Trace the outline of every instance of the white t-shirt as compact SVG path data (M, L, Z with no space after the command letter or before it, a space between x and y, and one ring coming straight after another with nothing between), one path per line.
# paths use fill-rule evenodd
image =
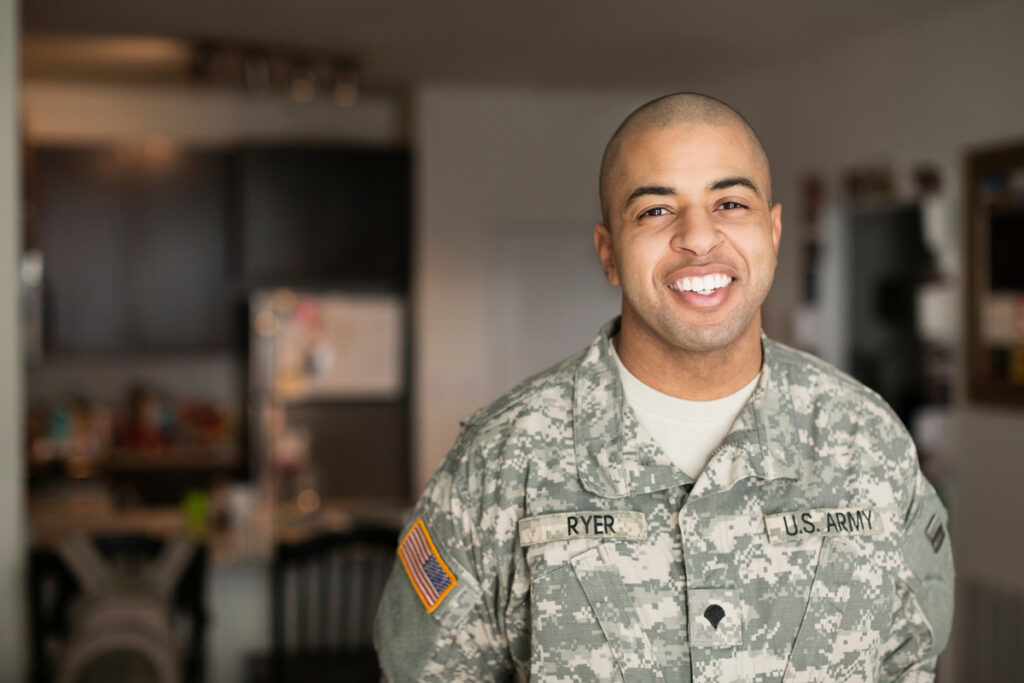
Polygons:
M736 392L723 398L705 401L686 400L662 393L639 380L621 362L613 343L612 352L618 366L626 400L634 411L638 420L677 467L696 480L705 467L715 449L721 443L755 389L760 376L760 372L746 385Z

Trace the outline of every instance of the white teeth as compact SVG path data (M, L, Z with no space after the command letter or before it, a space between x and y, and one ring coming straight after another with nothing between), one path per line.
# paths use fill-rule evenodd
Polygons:
M685 277L678 281L669 285L669 288L678 291L693 291L703 295L707 295L720 288L726 286L732 282L732 278L723 274L711 274L704 276L699 276Z

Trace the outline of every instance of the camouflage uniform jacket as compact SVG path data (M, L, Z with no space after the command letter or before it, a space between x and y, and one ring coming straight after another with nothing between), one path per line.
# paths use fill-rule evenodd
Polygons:
M756 391L696 482L671 464L627 406L609 345L619 323L614 319L589 348L525 382L466 421L454 447L428 485L399 544L398 558L378 610L375 640L384 674L394 681L821 681L932 680L936 657L946 643L951 622L953 569L944 508L920 471L913 442L897 418L877 395L822 361L763 338L763 372Z

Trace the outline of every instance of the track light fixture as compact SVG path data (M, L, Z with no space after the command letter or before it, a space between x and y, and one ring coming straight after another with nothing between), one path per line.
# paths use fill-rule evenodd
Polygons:
M195 44L193 57L190 67L190 80L199 84L242 88L249 92L265 94L277 92L297 102L308 102L320 97L329 98L339 106L346 107L354 105L359 97L360 75L358 66L354 60L329 54L305 52L253 45L243 45L204 40Z

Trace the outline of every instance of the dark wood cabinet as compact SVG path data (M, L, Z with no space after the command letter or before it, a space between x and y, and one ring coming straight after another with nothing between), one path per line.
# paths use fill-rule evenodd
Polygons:
M130 181L133 191L132 213L134 225L127 231L126 304L134 344L138 349L224 348L233 343L230 315L230 285L227 272L227 245L225 194L225 161L223 153L191 151L171 173L139 173Z
M72 351L97 351L123 348L127 333L127 322L124 307L120 305L124 284L123 267L126 260L124 234L126 190L112 152L70 149L36 149L34 153L37 180L35 222L38 245L44 254L45 334L47 350Z
M263 283L385 288L397 292L406 288L409 256L409 156L404 150L335 149L284 147L265 147L241 150L232 156L232 210L239 247L238 269L242 280L256 285Z
M256 286L309 286L404 293L408 286L410 201L409 156L405 150L357 149L330 147L261 146L230 150L221 148L149 148L143 147L40 147L32 150L34 194L33 233L45 258L45 343L47 352L70 353L159 352L241 350L247 333L242 323L248 290Z
M118 352L221 349L230 346L232 329L228 308L229 286L226 269L225 154L218 150L170 150L156 160L140 149L36 148L36 234L44 257L46 350L53 352Z

